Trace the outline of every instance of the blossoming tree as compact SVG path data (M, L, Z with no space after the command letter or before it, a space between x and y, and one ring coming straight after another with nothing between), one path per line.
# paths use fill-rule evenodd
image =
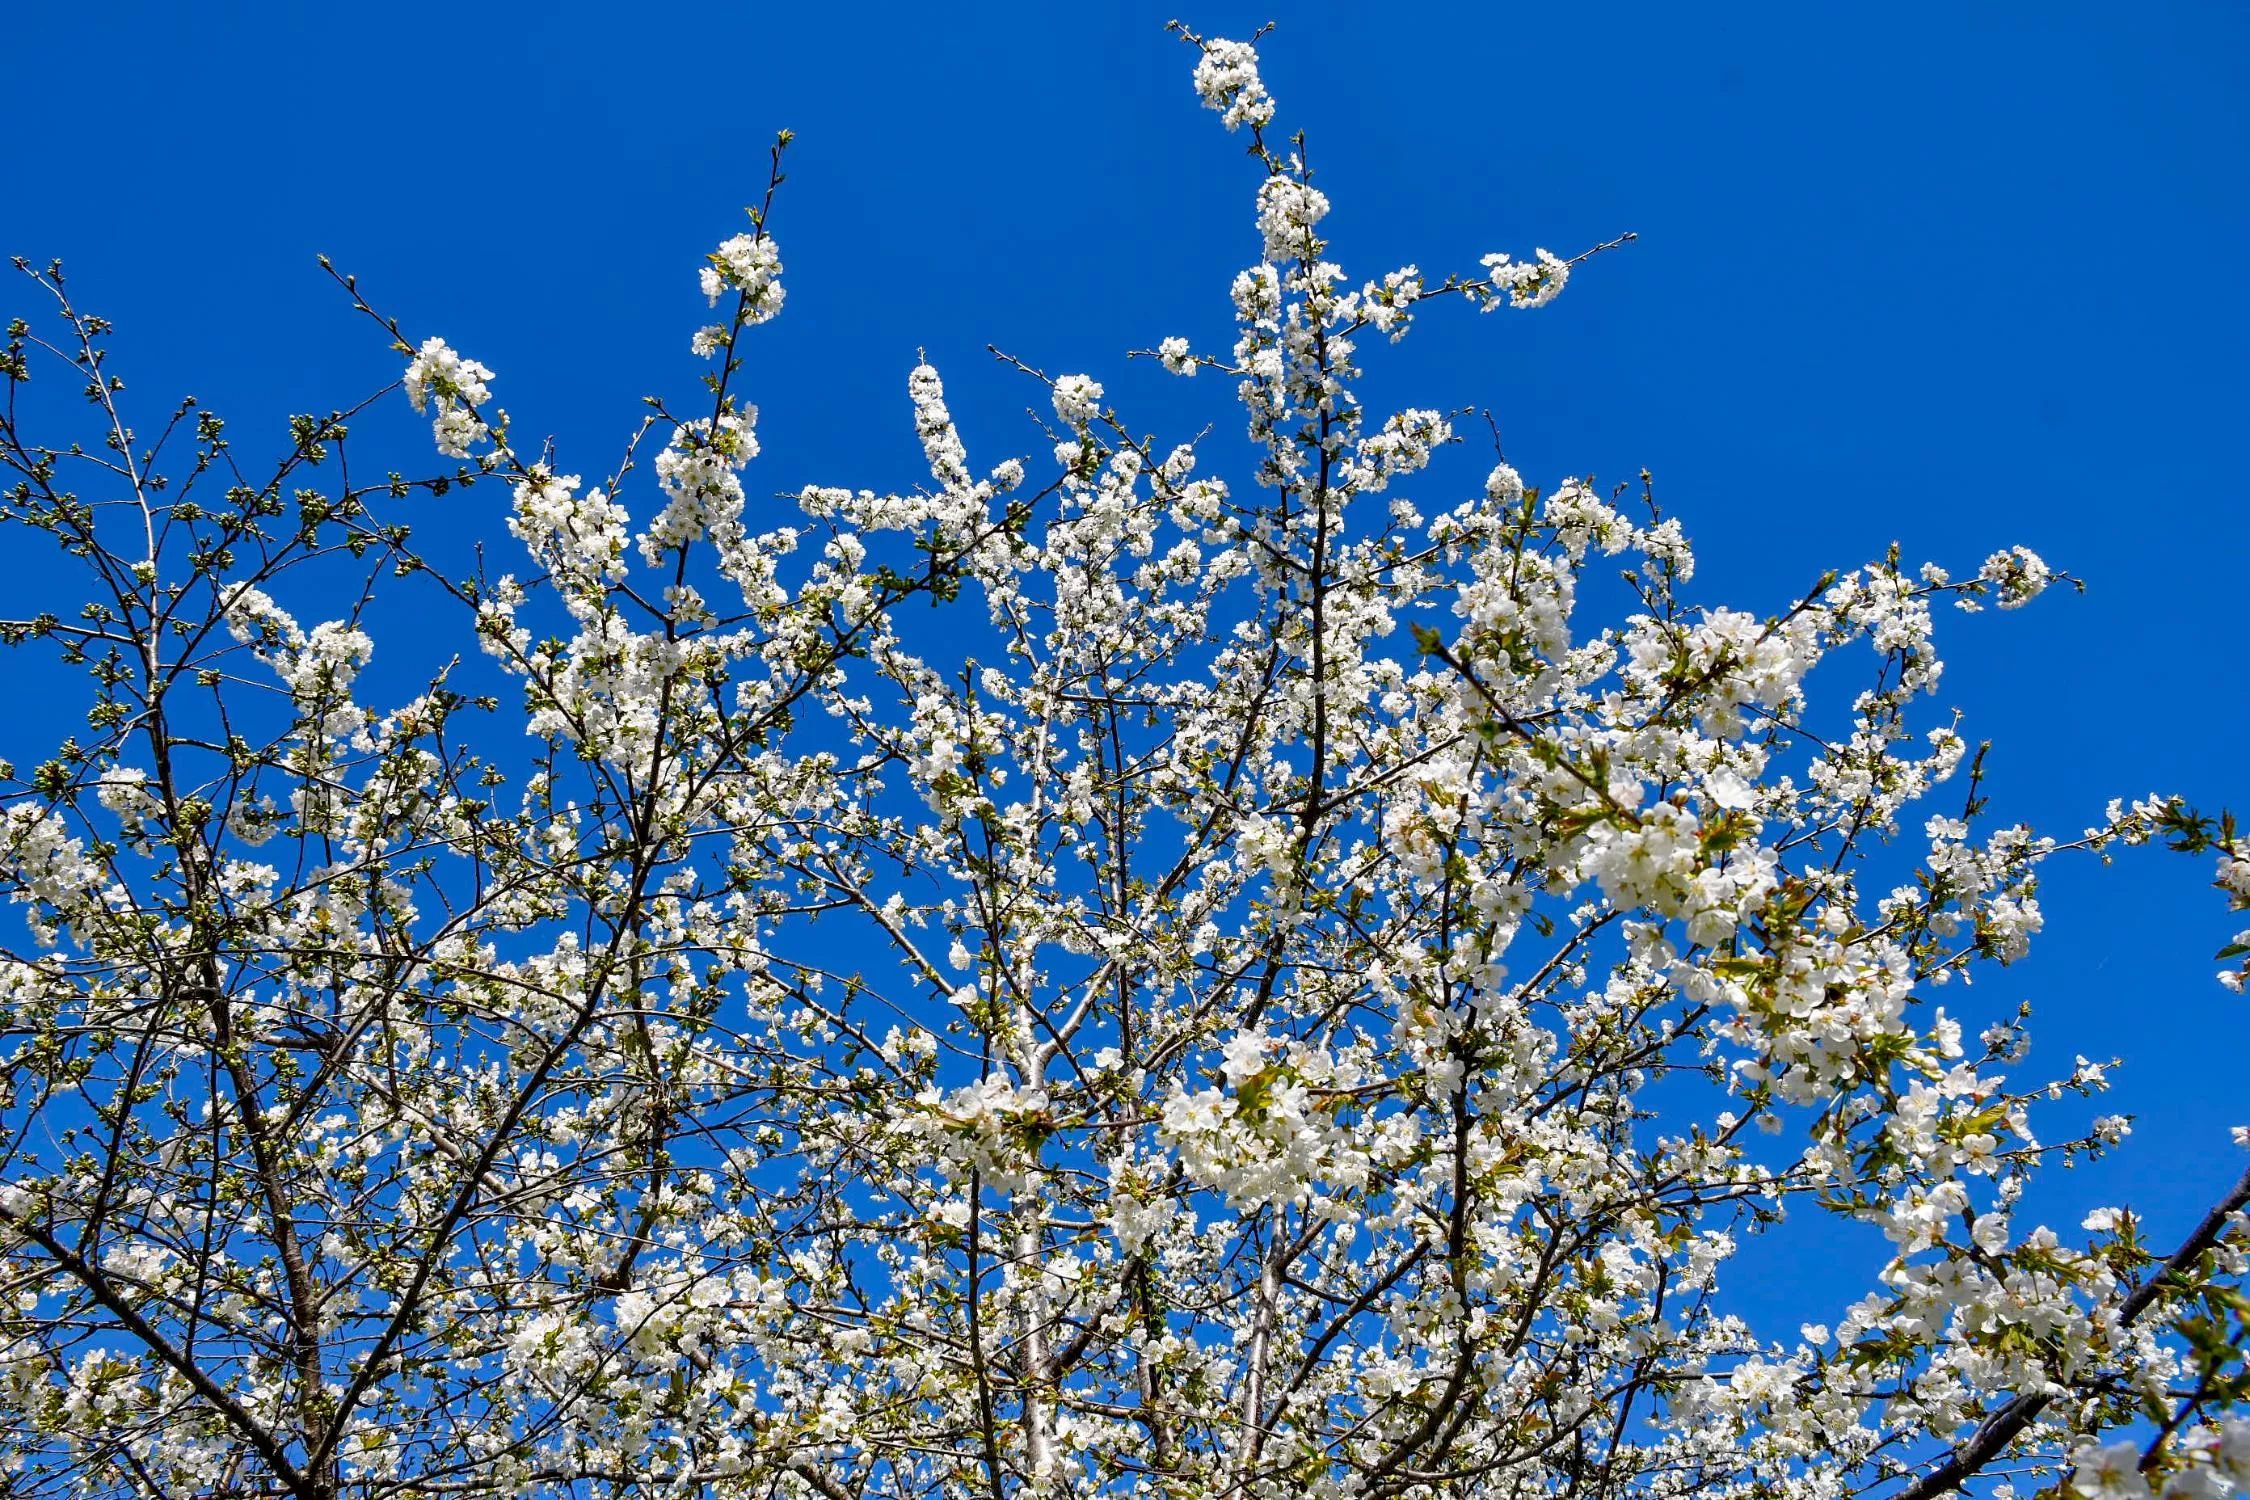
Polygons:
M1233 384L1255 461L1135 437L1093 378L1012 367L1052 402L1051 456L977 467L926 364L906 384L930 477L909 494L812 485L787 506L748 499L738 474L759 452L744 341L783 305L772 191L700 273L719 320L692 339L711 372L693 409L656 408L617 474L591 485L515 437L485 366L381 318L447 464L420 480L352 467L354 412L298 419L280 463L254 475L217 418L183 404L153 436L129 421L99 320L42 271L62 333L11 326L0 442L19 547L45 532L90 602L0 627L89 677L88 733L0 772L0 882L30 922L0 958L0 1449L8 1495L457 1496L1933 1496L1957 1489L2210 1497L2250 1484L2243 1181L2183 1241L2153 1245L2122 1208L2050 1230L2018 1209L2045 1164L2117 1145L2124 1123L2042 1140L2042 1105L2103 1086L2100 1067L2026 1077L2023 1018L1982 1012L1960 982L2027 951L2043 861L2159 839L2213 861L2226 906L2250 908L2250 855L2229 823L2150 797L2063 842L1984 817L1978 752L1930 710L1939 607L2023 606L2055 576L2020 548L1963 577L1890 558L1829 577L1775 616L1690 603L1693 554L1646 486L1529 485L1497 454L1480 494L1407 498L1453 420L1359 405L1361 346L1402 340L1427 303L1540 307L1594 251L1349 281L1320 237L1329 202L1275 121L1251 46L1188 34L1201 99L1250 140L1262 257L1234 280L1235 346L1145 351L1176 375ZM1725 1291L1738 1236L1784 1214L1864 1220L1888 1238L1824 1327L1754 1327ZM394 589L481 649L406 700L370 703L371 619ZM497 574L416 550L416 501L451 489L505 517L517 560ZM17 399L59 373L84 392L92 433L37 435Z

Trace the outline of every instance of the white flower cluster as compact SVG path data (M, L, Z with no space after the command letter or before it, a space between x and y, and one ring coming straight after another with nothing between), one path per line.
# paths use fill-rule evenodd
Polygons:
M1052 395L1053 406L1058 418L1069 426L1082 432L1088 425L1099 417L1104 390L1101 384L1081 373L1061 376L1055 382Z
M558 475L542 463L527 467L513 487L509 531L563 586L565 601L581 622L598 613L609 583L624 577L626 513L597 488L582 492L578 475ZM505 608L506 590L497 597Z
M2239 844L2219 856L2215 884L2227 895L2230 911L2250 911L2250 848ZM2232 966L2220 971L2217 977L2221 985L2240 995L2250 988L2250 928L2236 933L2219 956L2239 960Z
M494 378L493 372L479 362L461 357L439 337L426 339L407 366L403 383L414 410L419 414L434 406L433 434L439 453L455 458L469 457L471 448L492 434L478 411L491 397L487 382Z
M1052 1124L1051 1102L1044 1088L1019 1086L998 1075L947 1092L927 1088L916 1095L917 1112L900 1126L902 1134L934 1152L950 1173L964 1178L971 1168L1000 1192L1018 1191L1035 1179L1038 1148Z
M1287 175L1271 175L1259 186L1257 222L1263 240L1265 260L1280 265L1299 259L1315 261L1326 246L1313 229L1328 214L1330 206L1326 195L1302 181Z
M756 407L744 407L712 421L704 418L677 426L666 448L656 458L654 468L667 504L639 539L639 551L651 566L661 562L664 555L718 533L729 543L739 534L744 492L736 473L758 455L759 445L755 433Z
M2162 1479L2159 1490L2143 1467L2143 1445L2128 1438L2106 1443L2087 1441L2069 1453L2071 1492L2085 1500L2150 1500L2161 1493L2165 1500L2223 1500L2230 1495L2250 1492L2250 1419L2231 1418L2215 1425L2205 1424L2184 1435L2182 1446L2192 1460Z
M1978 580L1995 594L1997 606L2002 609L2018 608L2034 599L2047 588L2052 578L2051 569L2029 548L2017 546L1993 554L1979 570ZM1973 607L1973 601L1964 595L1962 603Z
M1205 106L1220 113L1230 132L1246 124L1257 130L1272 122L1276 106L1260 79L1256 49L1248 43L1215 38L1203 45L1201 56L1194 71L1194 85Z
M909 394L914 407L916 428L934 478L950 493L972 486L966 449L958 435L945 402L942 382L937 371L926 363L917 365L909 377ZM1059 410L1063 400L1059 382L1055 399Z
M713 306L728 289L740 295L739 323L747 325L763 323L778 315L786 293L779 280L783 268L774 239L762 231L755 235L739 234L725 241L708 258L710 263L699 271L701 289Z
M247 585L229 592L223 616L236 642L251 646L277 673L306 717L300 722L304 731L330 741L355 740L367 724L367 715L351 701L351 688L373 654L373 640L355 624L342 621L321 622L308 634L262 590Z
M63 820L52 811L19 802L0 813L0 871L4 871L13 900L33 906L28 918L41 946L51 946L59 940L58 926L41 913L43 908L59 911L67 918L102 881L101 868L89 857L82 840L71 836Z
M1517 308L1535 308L1550 304L1561 292L1569 279L1570 265L1543 248L1536 251L1536 261L1514 261L1506 252L1483 256L1482 263L1486 269L1488 287L1481 297L1483 310L1490 311L1504 303Z

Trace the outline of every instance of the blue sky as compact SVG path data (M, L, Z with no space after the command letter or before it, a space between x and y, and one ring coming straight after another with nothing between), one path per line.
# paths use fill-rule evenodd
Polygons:
M1526 476L1627 478L1645 465L1699 544L1702 600L1773 610L1822 573L1903 548L1966 571L1995 547L2023 541L2090 585L2019 614L1948 619L1948 699L1995 748L1995 813L2072 835L2113 796L2175 790L2202 804L2250 804L2241 608L2250 544L2241 441L2250 296L2237 270L2250 235L2250 13L2234 5L1813 8L1263 6L1184 9L1199 30L1238 35L1285 10L1263 53L1285 124L1307 129L1348 268L1469 267L1488 249L1575 251L1630 228L1640 242L1587 266L1556 306L1528 316L1433 311L1407 348L1390 404L1491 405ZM291 411L338 406L396 376L396 362L314 266L324 252L418 336L436 331L493 367L520 431L556 434L564 468L606 472L648 393L693 389L694 267L760 189L773 130L799 133L774 227L789 264L787 313L756 336L744 385L765 416L753 493L819 482L892 487L917 477L904 374L927 348L981 464L1030 447L1023 388L990 365L988 340L1050 370L1091 370L1148 423L1235 425L1215 381L1189 393L1120 356L1175 332L1224 348L1227 279L1256 253L1242 143L1196 106L1167 10L1137 5L739 8L138 6L26 6L10 18L10 123L0 141L0 252L67 259L86 304L118 321L121 370L152 405L191 390L250 437ZM2223 1128L2250 1119L2250 1010L2213 984L2210 954L2232 931L2201 863L2150 853L2055 871L2045 940L1981 1005L2038 1004L2032 1071L2067 1070L2072 1052L2128 1059L2111 1105L2141 1115L2138 1138L2084 1193L2146 1205L2168 1238L2239 1169ZM0 556L0 584L37 596L43 559ZM65 730L74 708L28 704L18 731ZM446 523L503 534L484 497Z

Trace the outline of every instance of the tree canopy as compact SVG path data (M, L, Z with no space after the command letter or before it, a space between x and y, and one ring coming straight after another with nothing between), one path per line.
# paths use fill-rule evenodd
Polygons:
M54 553L85 606L0 622L0 637L84 674L87 732L0 768L0 883L29 923L0 953L0 1450L9 1495L938 1497L1929 1497L1956 1490L2216 1497L2250 1484L2249 1174L2181 1241L2153 1244L2126 1207L2048 1228L2021 1208L2037 1174L2123 1143L2122 1117L2055 1134L2048 1105L2105 1087L2102 1064L2026 1073L2029 1021L1968 987L2036 940L2041 866L2162 841L2211 868L2223 983L2250 973L2250 855L2230 819L2151 795L2058 838L1986 814L1983 755L1939 702L1941 617L2027 605L2064 576L2020 546L1953 570L1891 550L1760 613L1697 600L1694 551L1650 480L1528 482L1472 413L1363 408L1353 389L1422 316L1541 307L1623 242L1356 279L1328 257L1329 202L1243 43L1181 32L1201 99L1246 143L1263 257L1233 280L1234 346L1133 351L1236 402L1248 442L1138 436L1093 376L1005 363L1049 413L1034 457L975 463L928 363L906 381L929 478L908 493L825 485L758 501L755 330L782 310L783 132L763 198L702 266L704 394L692 408L653 400L606 478L582 479L584 437L525 441L488 367L339 287L405 361L402 381L355 407L298 419L267 466L195 403L133 417L100 319L53 268L24 270L51 306L8 331L0 519ZM1827 1215L1879 1228L1883 1247L1822 1326L1756 1327L1724 1295L1737 1245ZM368 701L379 600L402 598L463 648L408 699ZM412 523L434 496L506 520L505 564L424 551ZM352 429L400 394L431 421L438 465L395 473ZM1482 487L1444 490L1432 457L1490 443Z

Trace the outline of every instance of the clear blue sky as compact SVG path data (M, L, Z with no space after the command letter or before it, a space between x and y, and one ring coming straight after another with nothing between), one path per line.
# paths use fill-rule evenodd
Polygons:
M1437 310L1416 334L1397 404L1492 404L1528 477L1650 470L1700 546L1703 599L1772 610L1822 572L1875 558L1891 540L1962 569L2018 540L2090 582L2017 615L1948 619L1949 691L1972 738L1994 737L1996 812L2070 836L2112 796L2176 790L2201 803L2250 804L2243 614L2250 546L2245 484L2250 12L2235 4L1816 7L1397 7L1273 4L1182 9L1199 30L1238 35L1283 11L1263 53L1286 123L1308 130L1347 267L1466 267L1488 249L1574 251L1630 228L1641 242L1588 266L1554 308L1516 316ZM799 132L775 228L789 265L787 314L755 337L745 389L765 412L753 494L815 481L891 487L916 477L903 378L919 346L946 372L975 457L1024 451L1023 390L989 366L988 339L1050 370L1089 369L1157 418L1189 420L1185 394L1124 370L1121 351L1176 332L1224 348L1227 278L1255 253L1241 143L1196 106L1166 9L1138 6L196 6L18 5L8 19L8 124L0 139L0 252L66 257L87 304L119 322L122 371L151 404L185 391L265 434L284 412L337 406L395 376L396 363L313 265L326 252L417 335L436 331L493 367L521 432L556 433L565 469L606 472L645 392L691 390L697 258L740 224L777 126ZM2067 1071L2072 1051L2129 1060L2112 1104L2142 1116L2137 1140L2084 1193L2145 1204L2170 1235L2237 1170L2222 1128L2250 1119L2250 1008L2213 984L2210 954L2232 932L2201 863L2147 854L2058 870L2047 885L2050 934L1978 1007L2039 1004L2031 1072ZM36 594L43 559L0 558L0 584ZM1193 420L1233 421L1209 380ZM485 498L462 516L509 546Z

